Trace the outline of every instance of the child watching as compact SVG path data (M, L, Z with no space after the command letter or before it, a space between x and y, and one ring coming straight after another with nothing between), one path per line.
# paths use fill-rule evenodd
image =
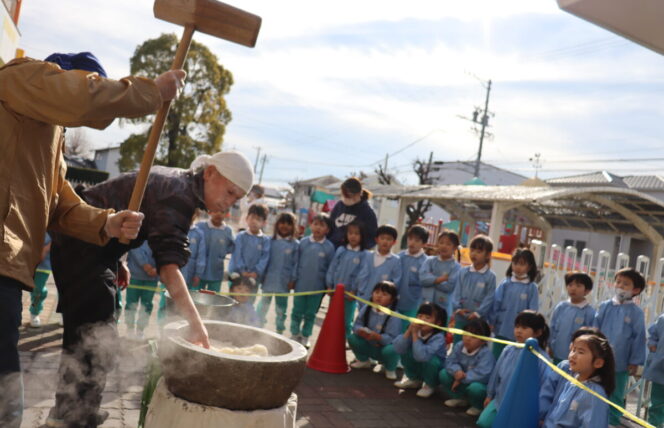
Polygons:
M428 325L411 323L404 334L397 336L393 343L394 350L400 355L405 374L401 380L394 383L397 388L419 388L416 394L418 397L427 398L434 394L438 381L438 374L445 361L446 351L445 333ZM417 318L428 323L445 327L447 318L445 310L436 305L429 302L424 302L417 311Z
M593 282L590 276L585 273L577 272L572 272L565 275L565 279L566 289L569 296L569 300L558 303L554 309L551 318L551 338L549 344L554 363L556 364L565 359L569 353L569 347L572 341L572 336L581 326L592 326L595 316L595 311L586 299L593 287Z
M270 251L270 238L263 234L262 229L266 222L268 214L268 207L262 204L254 204L249 207L246 219L247 221L248 229L241 232L237 235L234 248L229 265L229 271L238 273L242 276L251 278L255 280L257 284L260 282L269 261Z
M506 277L496 290L492 311L492 315L489 319L494 327L494 333L497 338L514 341L513 330L514 320L519 313L527 309L537 311L539 306L537 285L534 281L537 276L538 270L533 252L527 249L515 250L510 265L506 272ZM505 345L493 343L494 358L498 358Z
M582 335L573 341L569 355L569 366L576 379L593 391L605 397L611 393L615 385L614 374L614 362L613 353L608 341L596 335ZM559 398L555 402L544 420L543 428L570 427L589 428L606 427L608 423L609 406L587 392L567 381L564 386Z
M295 292L325 290L326 274L335 251L332 243L325 238L330 229L328 214L321 213L316 215L312 220L311 227L312 234L302 239L299 244ZM294 297L294 301L291 316L291 329L292 338L307 347L311 346L308 340L312 333L315 318L323 297L322 293L311 295Z
M598 327L607 337L613 349L615 360L615 389L608 399L620 406L624 407L625 392L629 376L635 374L639 365L643 365L645 361L646 342L644 312L633 302L633 298L641 293L645 287L645 281L642 275L633 268L624 268L615 273L615 297L600 304L594 320L594 326ZM620 413L611 407L609 421L610 425L618 425L620 418Z
M419 275L420 270L427 257L423 248L429 237L428 231L422 225L414 225L407 231L407 249L398 254L401 265L402 275L399 290L399 301L397 309L401 313L410 317L414 317L418 312L418 306L422 300L422 288ZM408 327L408 323L404 321L404 328Z
M156 267L156 263L152 256L152 252L146 239L140 247L130 250L127 257L127 262L130 274L130 281L126 293L125 320L127 327L127 334L130 339L135 339L140 340L144 339L144 331L148 324L153 308L153 302L155 291L158 285L159 277ZM136 313L139 309L138 320L136 322ZM139 305L143 307L141 311Z
M445 363L445 369L441 371L439 377L443 390L450 399L445 401L445 405L453 408L470 406L466 412L467 415L475 417L481 413L487 392L487 385L495 364L495 359L486 341L467 335L463 335L462 341L455 344L452 352ZM486 337L490 337L491 332L488 324L480 318L474 318L469 321L463 329L467 332Z
M371 284L376 284L383 281L389 281L395 284L399 284L402 276L401 265L399 257L390 251L396 242L397 238L397 232L396 228L390 225L380 225L376 232L376 246L372 256L365 257L364 266L368 273L368 277L366 282L360 285L358 292L360 297L366 300L370 299L372 295L372 291Z
M437 243L438 257L428 257L422 265L419 276L422 287L422 299L426 301L430 301L440 306L450 313L451 309L450 300L450 296L454 289L454 278L456 273L461 269L461 265L459 264L460 254L458 249L459 245L459 238L457 234L449 230L445 230L438 236ZM457 259L453 258L456 253Z
M295 285L296 265L298 258L298 250L299 242L294 237L296 221L294 214L287 212L279 214L274 227L274 235L270 244L270 256L262 286L262 293L288 293ZM288 297L284 296L275 296L276 318L276 330L280 335L284 332L287 313ZM267 296L260 299L257 310L263 326L266 321L266 316L273 296Z
M180 269L189 290L199 290L200 279L206 268L206 242L202 230L193 225L199 213L198 209L192 220L192 226L188 232L188 236L190 256L185 266Z
M477 422L478 426L482 428L491 428L507 389L521 352L523 352L523 348L519 348L512 346L507 346L501 354L491 375L487 388L487 397L484 403L484 408ZM537 338L540 349L546 349L547 340L549 335L549 330L544 317L539 313L529 310L519 313L514 322L514 335L517 343L523 343L529 338ZM538 360L540 386L547 375L548 366L542 361Z
M31 293L31 300L30 313L31 315L30 326L34 328L39 328L42 324L39 316L43 308L43 304L48 294L46 284L51 272L50 254L51 240L50 235L46 233L41 255L41 260L35 271L34 278L35 287Z
M391 344L401 330L401 320L376 310L365 304L360 310L353 327L353 333L348 339L349 346L357 358L350 366L355 369L362 369L371 368L373 364L370 359L374 359L383 365L385 369L385 377L390 380L396 380L396 367L400 358ZM397 303L397 286L391 281L381 281L374 286L371 295L370 301L377 304L394 310Z
M470 319L477 318L492 319L492 309L496 286L496 278L494 272L489 268L493 246L491 239L485 235L477 235L470 241L470 255L471 265L463 268L456 274L454 282L451 303L454 314L455 327L461 330ZM455 335L455 343L460 340L459 335Z
M250 301L250 296L242 295L235 295L231 296L238 302L238 305L233 306L230 311L226 321L234 323L257 327L260 327L261 323L259 317ZM256 287L256 283L254 279L249 277L243 277L236 273L230 274L230 293L250 294L255 292Z
M650 407L648 415L648 422L657 427L661 427L664 422L664 344L659 347L659 338L664 336L664 314L661 314L656 320L648 329L648 346L650 353L643 373L643 377L651 382L651 386Z
M346 227L346 235L342 246L338 247L326 274L326 284L328 289L332 289L338 284L344 284L344 290L356 295L359 287L367 281L367 271L363 261L366 256L362 223L356 222L351 222ZM356 300L348 296L345 296L344 303L344 320L346 332L346 337L350 336L356 307Z
M232 253L234 246L234 237L232 229L226 225L223 219L225 213L218 211L209 213L209 220L197 223L196 227L200 229L205 239L206 247L206 267L200 279L200 289L205 291L205 289L217 292L221 291L221 284L224 274L224 261L227 255Z

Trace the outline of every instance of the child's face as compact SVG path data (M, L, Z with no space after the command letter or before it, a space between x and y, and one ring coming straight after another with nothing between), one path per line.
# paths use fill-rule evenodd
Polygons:
M448 259L452 257L456 248L452 240L446 237L444 237L438 240L438 253L442 259Z
M472 263L476 268L480 267L480 268L487 264L490 258L490 254L488 254L484 249L470 248L470 259Z
M224 212L219 211L209 212L211 223L216 226L220 226L222 223L224 216Z
M362 238L361 233L358 227L348 227L346 233L348 244L352 247L356 247L360 245Z
M231 291L233 293L242 293L247 294L251 293L251 289L247 285L241 284L242 285L237 285L232 288ZM250 296L230 296L240 303L245 303L249 300Z
M571 371L577 373L586 377L590 377L595 370L601 368L604 364L604 360L601 358L595 358L591 350L586 341L579 337L572 344L568 358Z
M294 227L291 223L282 222L277 224L277 233L278 231L279 236L284 237L284 238L292 236L294 232Z
M462 338L463 344L465 349L470 353L471 353L480 348L485 342L480 339L473 337L465 335Z
M392 247L396 241L391 235L386 234L382 234L377 236L376 243L378 252L383 255L385 255L389 253Z
M372 302L385 307L389 307L392 303L393 299L392 295L382 290L378 289L379 290L374 290L372 294Z
M577 281L572 281L566 285L566 289L572 303L579 303L584 300L586 296L590 293L590 290L587 290L583 284Z
M311 227L312 234L314 238L314 239L319 240L326 236L330 230L325 222L316 220L312 222Z
M414 254L419 253L423 247L424 246L424 242L418 237L414 236L408 236L407 239L407 245L409 253Z
M530 265L524 260L520 259L516 261L511 263L512 271L514 275L518 277L522 277L527 275L530 269Z
M418 319L422 320L431 324L437 324L437 319L436 321L435 315L417 314L417 319ZM433 327L426 325L420 324L420 330L423 335L429 334L429 333L433 331Z
M247 224L252 234L257 234L262 229L265 224L266 220L254 214L248 214L247 217Z
M522 325L516 325L514 328L514 332L515 338L518 343L524 343L527 339L532 337L536 338L541 335L541 331L536 331L530 327L520 326Z
M634 296L635 292L638 292L639 289L635 289L634 284L631 279L623 275L619 275L616 277L616 281L615 285L616 289L620 289L630 296Z

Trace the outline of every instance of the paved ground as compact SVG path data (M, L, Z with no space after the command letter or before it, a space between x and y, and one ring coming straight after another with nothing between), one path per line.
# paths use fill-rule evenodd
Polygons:
M397 427L424 426L429 423L439 427L473 427L472 420L460 411L453 411L442 405L442 398L420 399L415 396L414 391L399 391L380 374L375 374L369 371L356 371L343 375L326 374L307 369L301 383L295 391L298 395L298 427L314 428L337 427L372 427L376 426ZM24 311L21 332L20 347L25 386L26 407L22 428L42 428L49 409L54 403L53 396L60 353L61 329L58 324L59 314L55 313L56 295L54 284L49 280L49 293L42 316L44 326L38 329L29 328L29 295L24 293ZM105 392L102 407L111 414L102 427L107 428L133 428L137 426L144 379L143 372L148 356L146 346L140 343L123 340L119 355L119 366L110 376ZM314 338L318 336L325 313L327 298L314 328ZM155 337L157 333L153 317L147 336ZM269 328L274 325L274 310L268 314ZM125 327L121 322L120 329L121 335L125 333ZM349 361L353 358L349 351L348 355Z

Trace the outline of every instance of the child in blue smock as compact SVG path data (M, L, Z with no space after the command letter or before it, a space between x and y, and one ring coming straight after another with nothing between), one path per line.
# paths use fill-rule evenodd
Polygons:
M490 268L491 255L493 248L493 243L487 235L476 235L470 242L470 255L471 265L460 269L452 282L454 287L451 298L451 304L454 316L455 328L462 329L469 320L475 318L491 319L496 285L496 278L494 273ZM459 335L455 335L454 339L455 343L461 339Z
M445 405L452 408L471 406L466 410L467 415L475 417L481 413L486 395L489 379L495 365L495 359L486 341L469 335L463 335L462 341L455 344L453 349L445 364L445 369L441 371L439 377L443 391L451 399L445 400ZM491 331L489 325L482 318L475 318L468 321L463 330L476 335L490 337Z
M495 291L493 307L491 311L491 315L488 319L493 326L495 336L500 339L514 341L513 330L514 320L519 313L527 309L535 311L539 310L538 289L535 281L538 271L534 255L532 251L526 249L518 250L513 254L511 263L506 272L506 277ZM498 358L505 345L493 343L494 358Z
M360 286L366 283L368 274L368 269L364 263L364 259L369 253L365 252L364 236L362 223L356 222L351 222L346 227L346 231L345 238L342 245L338 247L328 269L326 276L326 284L328 289L334 289L337 284L343 284L345 291L356 295ZM345 295L344 304L344 320L346 332L346 337L350 336L353 321L357 304L355 299Z
M295 292L326 290L326 274L335 252L334 246L326 237L330 229L328 214L321 213L314 216L310 225L312 234L302 239L299 244ZM314 294L294 297L293 308L291 314L291 329L292 338L306 346L310 346L309 339L312 333L314 322L324 294Z
M393 343L394 350L401 356L401 361L404 368L404 374L402 379L393 384L398 388L419 388L416 395L422 398L428 398L434 393L439 381L438 374L445 361L447 349L446 345L445 332L428 325L411 323L405 332L397 337ZM444 309L430 302L424 302L417 311L417 319L442 327L446 326L447 315Z
M299 241L294 238L296 219L293 213L285 212L279 215L274 226L274 233L270 245L270 255L268 264L262 284L262 293L289 293L295 286L297 267ZM275 296L276 322L276 331L280 334L284 333L287 314L288 296ZM260 298L257 308L263 326L266 321L266 316L273 296L265 296Z
M34 278L35 287L31 293L31 300L30 311L31 317L30 326L34 328L42 327L41 320L39 316L43 308L43 304L48 294L48 291L46 285L51 272L50 252L51 242L51 236L47 233L45 237L44 245L42 249L41 260L35 271Z
M206 267L200 279L199 289L204 290L209 290L217 292L221 291L221 284L224 274L224 262L227 255L232 253L234 246L234 237L232 229L223 221L224 216L224 212L209 212L210 218L206 221L200 222L195 226L200 229L205 237L206 249Z
M229 271L238 273L242 276L252 278L259 284L264 274L269 261L270 251L270 238L264 234L262 230L267 220L268 210L267 206L260 204L254 204L249 207L248 213L246 217L247 221L248 229L239 233L236 238L234 248L229 265Z
M396 368L399 361L399 356L391 343L401 333L401 319L386 314L368 305L364 305L360 310L353 327L353 333L348 339L349 346L357 358L350 366L355 369L364 369L371 368L373 364L371 359L378 361L385 369L385 377L390 380L396 380ZM396 285L389 281L381 281L372 288L370 302L394 310L398 301L397 296L398 291Z
M648 329L648 338L647 345L650 351L645 368L643 373L643 377L651 382L651 386L650 407L648 415L648 422L657 427L664 425L664 343L660 346L659 344L660 338L664 338L664 314L661 314L656 320Z
M458 261L460 257L459 246L459 238L457 234L449 230L444 230L438 237L436 242L437 246L438 256L429 257L423 262L419 275L422 288L422 301L430 301L442 307L451 315L451 294L454 289L454 284L455 274L462 268Z
M199 289L200 279L206 268L206 246L205 237L200 229L192 225L188 233L188 237L190 256L185 266L180 269L182 274L189 289L190 290L194 291Z
M130 281L126 293L125 318L125 322L127 326L127 334L129 338L133 338L141 340L144 338L144 331L148 324L153 308L153 303L154 295L158 285L159 277L156 267L156 263L153 257L148 241L144 241L142 245L129 251L127 257L127 263L130 274ZM138 320L136 320L136 312L139 311Z
M490 377L487 387L487 397L484 403L484 408L477 422L478 426L482 428L491 428L506 392L511 378L520 356L524 349L508 345L502 352ZM546 348L549 330L544 317L539 313L529 310L519 313L514 322L514 335L517 343L524 343L529 338L537 338L541 353ZM550 369L543 361L538 360L540 386L547 376Z
M358 291L359 297L367 300L371 299L373 286L379 282L384 281L389 281L395 284L400 284L402 274L401 263L398 256L390 251L396 242L398 234L396 228L390 225L383 225L378 227L376 234L376 245L373 254L369 253L364 259L364 268L367 272L367 279L360 287Z
M426 228L420 225L414 225L407 231L407 249L398 254L402 269L401 283L399 286L399 301L397 309L399 312L410 317L415 317L418 312L418 308L422 300L422 288L419 273L421 268L427 257L423 248L429 238L429 234ZM408 327L408 323L404 320L403 327Z
M232 307L224 321L256 327L260 327L261 324L259 316L250 300L250 296L242 295L233 295L232 297L239 303ZM256 289L256 283L253 278L243 277L236 273L232 273L229 280L231 293L250 294L255 293Z
M615 296L599 305L594 322L594 326L598 327L607 337L613 349L615 358L615 389L608 399L620 406L624 406L624 400L629 376L636 374L638 366L645 364L646 350L646 330L643 310L634 303L632 299L643 291L645 284L643 276L633 268L624 268L615 273ZM620 418L620 412L611 407L610 412L610 425L618 425Z
M607 340L595 335L582 335L573 341L569 354L569 366L572 375L589 389L603 397L611 393L615 385L614 374L614 361L612 349ZM577 428L596 428L608 426L609 406L598 398L565 380L559 396L545 416L542 428L572 427Z
M592 326L594 321L595 311L586 299L593 287L593 282L591 278L588 274L580 272L571 272L565 275L565 283L569 299L557 304L552 314L550 323L551 329L551 337L549 344L554 364L558 364L562 360L566 359L569 352L569 346L572 341L572 336L574 332L583 326Z

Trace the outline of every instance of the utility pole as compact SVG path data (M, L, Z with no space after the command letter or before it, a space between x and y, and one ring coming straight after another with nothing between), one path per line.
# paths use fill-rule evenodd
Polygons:
M387 170L389 154L386 153L385 158L383 169L387 175Z
M425 184L433 184L433 180L431 176L431 172L433 157L433 151L430 152L430 154L427 169L427 183L422 183Z
M492 81L488 80L485 102L484 110L480 111L476 109L473 115L473 121L477 123L477 116L482 112L481 123L481 128L480 135L479 148L475 165L474 172L474 177L479 178L480 164L481 157L483 146L483 142L485 134L485 128L487 127L489 118L488 113L488 107Z
M259 178L259 184L263 183L262 182L263 175L264 169L267 160L267 156L268 155L264 154L261 160L261 166Z
M254 173L256 174L258 172L257 169L260 156L261 148L259 145L258 147L254 147L257 151L257 152L254 165Z
M535 179L539 178L538 177L538 173L539 169L541 169L542 166L541 153L535 153L535 155L529 159L533 166L535 170Z

